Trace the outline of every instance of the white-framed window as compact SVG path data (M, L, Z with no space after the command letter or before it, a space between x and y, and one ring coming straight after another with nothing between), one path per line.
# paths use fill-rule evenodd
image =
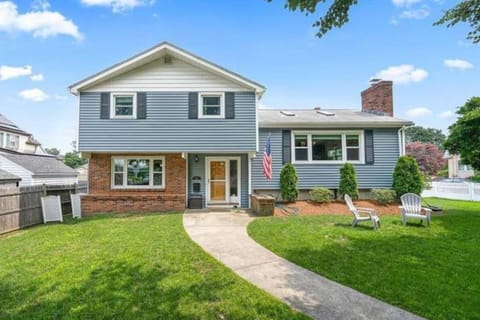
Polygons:
M224 98L224 93L199 93L199 118L224 118L225 113Z
M165 188L165 156L148 157L144 156L119 157L112 157L111 171L112 173L112 188Z
M364 163L364 142L363 131L292 131L292 138L293 143L292 154L292 158L295 163L342 163L346 162L357 163Z
M4 138L5 134L2 132L0 132L0 148L4 148Z
M111 93L111 118L136 118L136 93Z
M19 146L19 136L14 134L6 134L6 145L5 143L6 148L17 150Z

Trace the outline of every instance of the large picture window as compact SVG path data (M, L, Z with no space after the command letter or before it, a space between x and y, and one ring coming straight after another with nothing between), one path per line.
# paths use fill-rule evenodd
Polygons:
M164 171L164 157L131 157L127 158L121 157L114 157L112 160L112 186L118 188L162 188L165 186Z
M293 133L294 148L293 149L293 155L294 162L307 163L341 163L345 162L364 163L363 140L363 132L359 131L355 132L350 131L342 132L317 131L307 132L298 131Z

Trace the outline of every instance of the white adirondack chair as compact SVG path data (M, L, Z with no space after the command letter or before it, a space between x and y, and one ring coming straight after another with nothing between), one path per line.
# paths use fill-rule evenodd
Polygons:
M370 208L355 207L350 196L347 194L345 194L344 198L347 205L349 209L352 213L354 215L354 219L352 223L352 227L354 227L360 222L367 221L371 221L373 224L375 230L377 230L380 226L380 219L377 215L374 209ZM368 215L361 215L361 213L365 213Z
M412 218L420 219L420 223L425 219L428 227L430 224L430 216L432 210L428 208L422 207L422 201L421 197L415 194L411 193L406 193L400 197L402 205L399 207L401 211L402 221L403 225L406 225L407 219Z

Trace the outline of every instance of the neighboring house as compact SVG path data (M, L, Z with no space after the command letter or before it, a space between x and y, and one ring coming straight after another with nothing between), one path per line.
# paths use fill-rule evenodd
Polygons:
M66 165L54 156L47 155L31 154L22 153L2 148L0 148L0 169L18 177L22 179L19 183L20 186L26 186L44 184L54 185L63 184L72 184L77 182L77 172Z
M413 123L393 118L392 82L380 81L362 93L362 111L342 110L258 110L258 102L266 89L261 85L168 43L161 44L70 86L70 91L79 97L79 151L89 159L89 194L82 198L83 212L180 210L185 208L191 195L202 196L203 207L226 206L249 207L249 193L279 190L279 172L284 163L293 162L297 168L300 189L309 189L315 186L338 188L340 165L347 161L355 164L360 188L390 187L394 165L398 157L404 153L404 140L403 127ZM267 182L262 174L262 155L266 140L270 134L273 157L273 179Z
M446 158L448 162L448 178L453 179L457 178L464 179L471 177L475 175L475 171L473 169L470 165L463 164L459 155L451 155L447 152L446 151L444 158Z
M10 173L6 171L0 169L0 188L11 187L18 187L21 180L21 178Z
M77 171L78 175L78 181L88 181L88 163L86 163L74 169Z
M34 139L33 135L19 128L18 126L8 119L2 114L0 114L0 148L5 148L10 150L17 151L22 153L41 154L46 154L42 148L40 143Z

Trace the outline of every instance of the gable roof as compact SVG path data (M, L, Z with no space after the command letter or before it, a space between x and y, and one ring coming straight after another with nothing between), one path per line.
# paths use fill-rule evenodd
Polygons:
M89 77L70 85L69 89L72 94L78 95L80 91L99 83L107 80L155 60L166 54L169 54L200 68L201 68L247 87L253 89L258 93L262 95L265 90L264 86L218 65L202 58L172 44L167 42L163 42L130 58L120 62Z
M405 126L413 125L413 122L389 116L375 114L349 109L325 109L317 110L313 109L309 110L289 109L291 110L267 109L259 109L258 115L259 117L259 127L268 128L352 128L362 128L366 127L375 128L399 128Z
M33 176L39 176L43 177L54 176L75 177L79 174L75 170L67 166L59 160L54 156L47 155L27 154L12 151L0 148L0 155L33 173Z
M26 134L24 135L29 135L29 133L25 131L20 128L14 123L2 114L0 112L0 129L5 129L3 130L11 131L17 133Z

